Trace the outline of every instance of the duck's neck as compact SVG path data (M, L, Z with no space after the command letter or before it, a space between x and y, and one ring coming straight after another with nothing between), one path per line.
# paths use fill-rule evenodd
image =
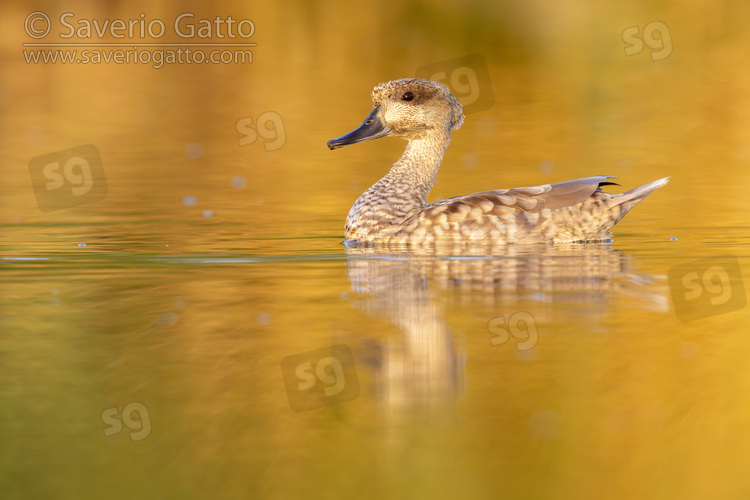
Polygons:
M411 197L419 207L425 206L428 195L440 166L446 150L451 138L447 132L444 136L433 136L426 139L413 140L408 143L403 154L381 181L387 180L390 184L402 187L403 191Z
M387 174L361 195L350 211L348 222L355 218L375 218L385 223L392 223L425 206L428 195L450 140L450 134L448 130L443 133L433 134L425 138L409 141L403 154L393 165Z

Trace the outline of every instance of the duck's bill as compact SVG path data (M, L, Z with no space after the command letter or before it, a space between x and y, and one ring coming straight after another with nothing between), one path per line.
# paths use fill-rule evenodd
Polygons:
M390 132L390 128L386 126L384 122L378 117L379 107L375 107L372 111L361 125L354 130L340 137L328 141L327 145L331 150L353 144L375 139L386 136Z

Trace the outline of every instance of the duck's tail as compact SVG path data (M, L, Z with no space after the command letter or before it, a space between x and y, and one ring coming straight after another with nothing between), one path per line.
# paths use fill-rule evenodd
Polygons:
M631 208L652 192L657 189L667 184L669 180L669 176L649 183L625 192L618 195L614 195L612 199L617 205L623 205L626 207Z
M616 217L615 225L623 217L636 205L652 192L668 183L670 177L666 177L649 183L617 195L612 195L609 201L611 207L618 207L620 210Z

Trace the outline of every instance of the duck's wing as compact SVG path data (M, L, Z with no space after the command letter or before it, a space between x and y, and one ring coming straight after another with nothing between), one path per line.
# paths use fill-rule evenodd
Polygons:
M410 225L417 216L435 220L445 218L449 221L460 222L464 220L480 218L484 215L505 215L521 211L529 213L538 213L545 209L553 210L579 204L591 197L594 193L601 190L601 186L617 184L608 180L615 178L608 176L596 176L552 184L481 192L442 200L427 206L420 214L416 214L404 221L403 225Z

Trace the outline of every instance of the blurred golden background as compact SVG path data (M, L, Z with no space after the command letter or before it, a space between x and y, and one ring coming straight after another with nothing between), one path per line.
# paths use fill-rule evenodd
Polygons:
M220 2L6 2L0 4L0 439L0 490L5 498L343 498L668 498L746 498L750 383L745 366L750 352L746 308L687 323L677 320L665 276L673 266L724 254L736 256L744 272L750 262L746 201L750 196L750 3L738 1L536 1ZM650 196L615 228L614 247L595 247L562 261L568 287L535 274L557 255L504 255L497 262L529 273L500 295L482 277L508 278L507 272L488 265L409 259L403 265L347 255L342 245L345 214L358 195L385 173L403 150L403 141L385 139L331 152L325 142L357 127L370 110L369 91L379 82L442 70L461 100L479 88L478 103L453 138L429 200L486 190L562 181L592 175L615 175L625 190L668 175L671 183ZM291 410L280 367L283 359L336 344L352 346L360 387L357 399L300 413ZM251 43L252 63L74 64L33 62L45 50L91 50L85 47L32 47L24 43L128 43L120 50L164 50L144 44ZM101 199L70 207L66 197L35 191L35 157L94 144L107 182L94 181ZM68 12L67 23L162 20L168 32L161 38L68 37L59 17ZM537 322L540 343L528 353L490 342L488 320L527 310ZM184 12L194 20L252 20L252 37L179 37L172 24ZM148 408L112 436L103 411ZM50 33L37 40L27 32L34 11L49 16ZM147 422L153 430L137 442L126 430ZM741 274L733 274L733 286L744 287ZM42 212L39 195L52 207ZM39 17L30 28L45 28Z

